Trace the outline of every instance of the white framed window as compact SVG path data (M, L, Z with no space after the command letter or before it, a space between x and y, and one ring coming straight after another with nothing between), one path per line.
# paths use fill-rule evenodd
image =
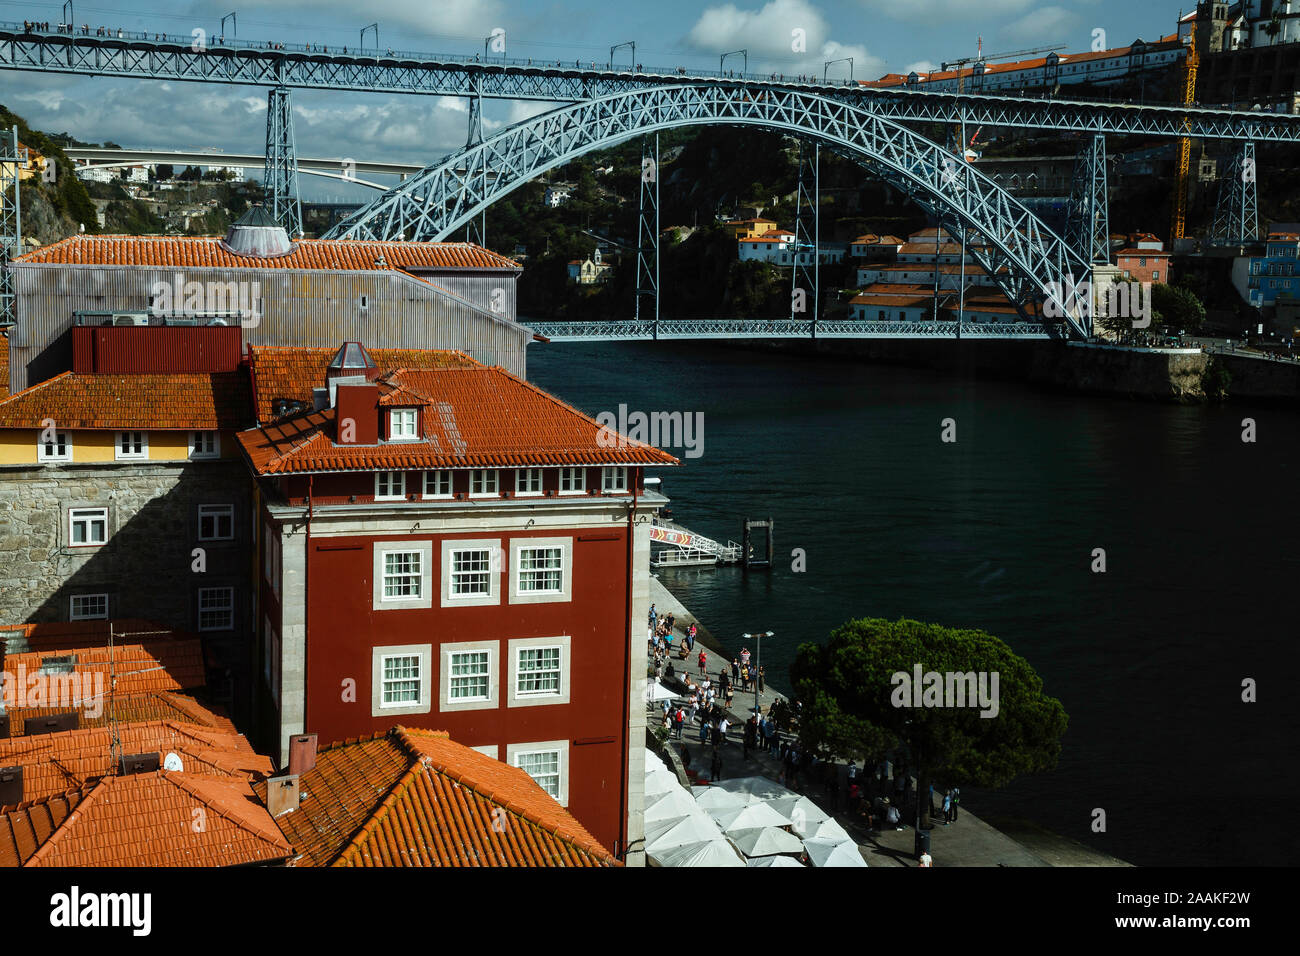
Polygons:
M428 644L376 646L372 650L371 709L373 717L387 717L402 714L426 714L431 711L432 689L432 646Z
M108 594L80 594L71 596L69 617L71 621L108 619Z
M232 630L234 626L234 591L232 587L198 588L198 627L199 631Z
M507 763L523 770L547 793L563 806L568 804L569 743L566 739L528 743L507 744Z
M516 550L515 574L517 591L521 594L557 594L562 592L564 572L564 549L558 546L542 546L540 547L521 547Z
M405 473L400 471L381 471L375 473L375 500L403 500L405 496Z
M404 539L399 541L379 541L373 545L372 584L372 609L377 610L397 610L409 608L431 608L433 599L433 546L431 541L413 541Z
M423 499L451 499L453 492L453 472L449 470L436 470L423 472Z
M423 672L422 658L418 651L413 653L391 654L381 655L380 662L381 674L380 707L384 709L407 706L420 701L423 695L423 685L427 677Z
M543 470L539 468L529 468L525 469L516 469L515 476L515 496L537 496L542 494L542 482Z
M220 457L220 435L218 431L191 431L189 435L189 459L208 459Z
M500 539L445 539L441 540L441 607L455 607L495 605L500 603L501 575L503 559Z
M570 703L570 636L513 639L508 641L508 707L514 707Z
M509 602L515 604L565 602L572 599L572 582L573 537L568 537L513 538L510 543L512 560L509 584Z
M451 551L451 593L454 597L467 596L481 596L490 594L492 565L491 549L459 549Z
M60 431L52 434L49 440L38 440L38 462L72 461L72 444L70 432Z
M492 709L499 706L500 685L499 676L499 641L480 641L447 643L440 646L439 710L451 712L469 710Z
M69 543L73 546L80 547L97 546L106 543L108 536L108 508L75 508L69 510Z
M148 459L148 442L147 431L122 431L115 434L115 458L119 460Z
M408 601L422 598L425 584L424 553L419 550L411 551L382 551L383 576L382 585L382 601Z
M470 474L470 496L496 495L499 491L499 472L495 469L473 469Z
M602 472L602 492L626 492L628 488L628 469L624 466L615 466L613 467L603 467Z
M233 505L228 504L198 505L198 541L218 541L233 540Z
M570 494L584 494L586 490L586 470L582 468L565 467L560 469L559 482L559 491L561 495Z
M449 658L448 687L448 700L453 703L475 702L488 700L490 695L491 671L491 650L484 649L450 653Z
M411 408L390 409L390 425L389 434L390 440L396 441L417 439L419 435L418 430L418 410Z

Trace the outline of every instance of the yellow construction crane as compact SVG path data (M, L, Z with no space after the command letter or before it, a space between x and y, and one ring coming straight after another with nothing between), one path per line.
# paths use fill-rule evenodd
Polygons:
M1187 200L1190 176L1191 137L1184 136L1179 139L1178 167L1175 183L1170 248L1176 240L1184 238ZM1195 93L1199 60L1196 44L1196 34L1194 28L1189 35L1190 40L1185 61L1185 78L1183 94L1183 105L1190 106L1195 102ZM1184 118L1184 130L1190 130L1190 118Z

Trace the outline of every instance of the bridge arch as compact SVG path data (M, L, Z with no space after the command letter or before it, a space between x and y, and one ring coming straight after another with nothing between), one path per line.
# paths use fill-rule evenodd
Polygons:
M1045 294L1060 309L1073 331L1085 337L1092 330L1087 308L1075 300L1068 280L1090 278L1091 267L1063 240L1014 197L961 158L910 129L859 106L800 90L680 85L636 89L563 106L507 128L428 167L338 223L325 235L330 238L442 241L493 203L533 178L589 152L611 147L638 135L694 125L753 125L819 141L867 166L935 212L941 220L980 234L991 244L988 255L973 255L1020 309Z

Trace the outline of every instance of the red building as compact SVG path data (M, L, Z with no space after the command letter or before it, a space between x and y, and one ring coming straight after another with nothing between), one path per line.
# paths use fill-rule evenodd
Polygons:
M640 837L638 799L643 755L642 640L648 605L649 520L666 499L644 491L642 468L677 465L675 457L624 438L521 379L453 351L374 351L350 342L335 352L313 349L252 349L252 376L261 426L238 436L247 460L258 479L258 648L267 714L283 761L290 735L308 732L330 741L385 732L395 724L448 731L452 739L524 770L620 858Z
M1116 265L1129 281L1158 283L1168 283L1170 279L1170 271L1171 253L1163 251L1163 243L1151 234L1140 233L1129 236L1127 246L1116 252Z

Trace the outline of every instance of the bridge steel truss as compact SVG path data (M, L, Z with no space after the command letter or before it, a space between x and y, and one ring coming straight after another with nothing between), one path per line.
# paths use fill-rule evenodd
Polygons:
M820 144L801 137L799 145L799 167L796 191L795 236L792 252L791 320L796 320L800 313L806 314L811 318L812 333L815 338L819 313L820 247ZM806 264L799 261L805 251L811 258Z
M152 40L140 33L123 38L25 33L19 24L0 24L0 69L24 71L296 88L570 102L600 98L658 86L702 85L759 95L794 91L849 103L896 122L939 122L1072 131L1300 143L1300 116L1237 110L1089 102L1063 99L865 88L853 84L806 82L756 77L730 78L690 72L571 68L519 62L471 62L471 58L417 54L338 54L292 47L280 50L211 44L195 51L189 37Z
M637 135L690 125L757 125L820 142L871 167L931 210L988 241L988 250L971 254L994 279L1026 318L1041 296L1050 295L1074 333L1086 337L1092 331L1087 309L1063 294L1061 277L1090 275L1090 265L1023 205L979 171L916 132L866 110L806 92L779 90L758 94L743 88L685 86L646 88L562 107L502 130L479 145L453 153L340 222L325 235L330 238L441 241L479 211L536 176L588 152L613 146ZM489 169L496 173L489 181L482 173Z
M1067 241L1091 264L1105 264L1110 262L1107 159L1104 134L1094 134L1080 150L1076 159L1067 216Z
M1255 155L1253 142L1248 141L1239 145L1220 177L1219 190L1214 220L1209 235L1210 245L1234 246L1257 241L1259 236Z
M643 136L641 143L641 169L636 252L635 319L641 320L642 299L649 298L653 312L652 328L657 327L660 314L660 267L659 164L660 160L659 139L657 133L653 136Z
M12 285L12 274L7 264L23 254L21 222L21 172L27 161L27 150L19 145L17 125L0 133L0 327L11 325L16 321L15 297ZM47 162L54 163L54 158L50 157Z
M541 322L529 324L532 332L551 342L595 341L642 341L659 339L810 338L815 333L812 319L769 319L698 318L688 319L635 320L600 322ZM942 321L900 322L861 320L821 320L814 325L816 338L887 338L892 339L957 338L1020 340L1060 339L1059 327L1040 322L984 323Z
M295 141L293 131L291 90L278 86L269 90L266 135L266 152L264 172L264 186L271 214L286 230L291 237L299 237L303 235Z

